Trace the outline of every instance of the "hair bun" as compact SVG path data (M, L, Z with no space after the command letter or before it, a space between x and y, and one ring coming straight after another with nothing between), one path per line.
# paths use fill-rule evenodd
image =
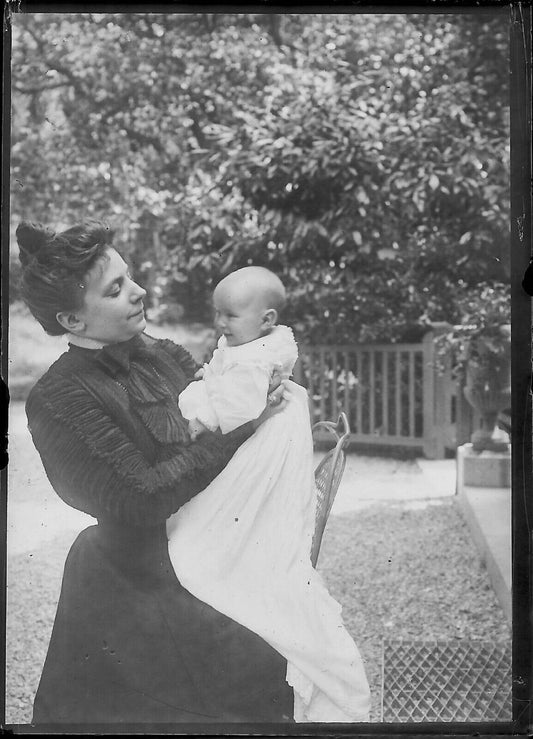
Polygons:
M54 235L50 230L40 224L36 224L26 221L22 221L16 229L16 236L20 251L20 260L23 265L27 263L29 259L35 256L45 244L49 243Z

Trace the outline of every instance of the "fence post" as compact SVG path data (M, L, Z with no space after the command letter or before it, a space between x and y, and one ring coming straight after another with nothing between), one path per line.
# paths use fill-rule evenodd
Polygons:
M438 434L435 401L435 360L434 337L433 331L429 331L424 335L422 343L423 345L423 451L425 456L429 459L436 459L444 457L443 443Z
M444 458L447 445L452 447L455 442L452 428L451 407L452 382L451 373L451 363L449 357L444 357L442 371L435 367L435 420L436 438L438 458Z
M464 397L464 384L462 379L457 381L456 396L456 446L460 446L466 443L470 442L472 433L474 431L475 423L473 409Z

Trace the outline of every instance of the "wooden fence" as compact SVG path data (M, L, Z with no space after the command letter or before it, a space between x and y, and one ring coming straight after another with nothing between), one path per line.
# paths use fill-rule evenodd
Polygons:
M300 347L300 358L295 369L295 380L308 388L312 421L335 419L342 410L347 414L351 430L351 441L360 445L416 448L430 459L443 458L448 450L455 450L456 446L469 439L474 420L462 395L462 390L452 378L450 368L437 366L433 331L429 332L419 344L403 344Z

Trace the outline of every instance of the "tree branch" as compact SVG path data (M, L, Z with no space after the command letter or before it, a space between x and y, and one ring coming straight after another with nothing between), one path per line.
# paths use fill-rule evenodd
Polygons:
M72 86L79 92L84 95L88 95L81 81L77 76L73 74L71 70L58 61L50 58L45 52L45 43L28 25L25 29L36 43L42 54L43 62L47 65L49 69L53 69L67 78Z
M160 141L156 138L142 133L130 127L130 126L123 125L121 126L130 138L134 140L143 145L151 145L160 155L163 151L163 147Z
M28 94L35 94L43 91L60 88L61 87L69 86L71 84L65 81L48 85L36 86L29 86L29 87L21 85L13 84L13 89L19 93Z

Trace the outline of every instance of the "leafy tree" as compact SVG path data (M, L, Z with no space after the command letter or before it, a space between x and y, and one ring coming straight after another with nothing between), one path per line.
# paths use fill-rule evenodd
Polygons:
M65 222L87 215L103 215L119 227L124 251L129 252L152 295L154 316L209 319L209 295L214 283L228 271L252 262L275 268L288 286L290 299L286 317L307 341L398 340L420 335L432 320L457 321L465 295L490 285L503 294L508 276L508 44L501 15L257 14L15 15L13 82L15 121L12 152L14 216Z

